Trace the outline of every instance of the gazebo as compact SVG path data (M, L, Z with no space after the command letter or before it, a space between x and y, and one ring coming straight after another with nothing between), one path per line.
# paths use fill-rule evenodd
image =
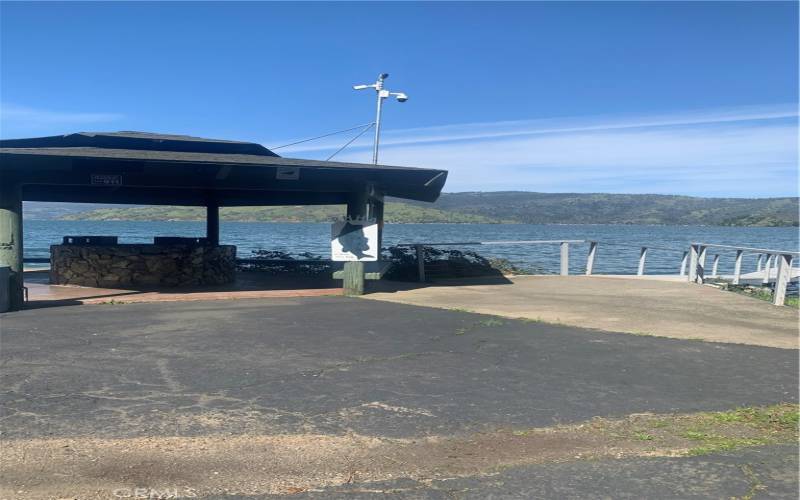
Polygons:
M22 201L94 202L123 204L205 206L207 215L205 245L219 246L219 207L230 206L346 204L348 219L373 219L382 227L384 196L423 201L436 201L446 180L447 172L443 170L283 158L263 146L253 143L138 132L90 133L82 132L68 135L0 141L0 267L10 267L8 286L11 310L23 306L23 268ZM345 262L344 266L345 292L357 294L363 292L364 262Z

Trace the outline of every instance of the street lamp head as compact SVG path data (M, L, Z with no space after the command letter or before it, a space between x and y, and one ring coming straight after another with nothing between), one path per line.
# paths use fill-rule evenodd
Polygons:
M375 137L373 147L373 164L378 165L378 151L380 138L381 122L381 113L384 100L390 96L394 96L398 102L405 102L409 99L405 93L399 92L391 92L384 88L384 80L389 77L389 73L381 73L375 83L370 85L354 85L353 90L363 90L369 88L375 89L377 93L377 110L375 122L370 125L374 125L375 133Z

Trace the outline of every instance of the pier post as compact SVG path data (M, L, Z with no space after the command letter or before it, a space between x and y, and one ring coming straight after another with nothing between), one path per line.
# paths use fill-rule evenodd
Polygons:
M693 282L701 284L704 282L704 273L706 252L706 248L704 245L696 244L692 244L690 247L690 259L688 279L689 282Z
M715 254L712 263L712 271L711 275L712 277L716 277L718 276L718 272L719 254Z
M24 304L23 285L23 242L22 219L22 200L21 185L8 178L4 178L0 186L0 267L9 267L8 281L0 284L5 289L0 292L8 297L8 309L14 311L22 308Z
M424 250L424 246L420 244L415 245L417 263L418 267L418 282L426 282L425 267Z
M743 252L742 250L737 250L736 253L734 269L734 276L733 274L732 284L738 285L740 281Z
M762 270L762 264L763 256L762 254L758 254L757 259L756 268L756 272L761 272Z
M645 267L645 263L647 252L648 251L647 247L642 247L640 251L640 253L637 274L638 276L642 276L644 275Z
M560 275L565 276L569 275L569 242L560 242Z
M704 283L707 251L707 247L703 245L700 245L699 257L698 262L698 271L697 269L698 279L700 284Z
M779 254L774 257L778 260L777 265L777 274L773 296L773 304L777 306L783 306L785 303L786 290L791 277L792 255L790 254Z
M681 276L685 276L687 267L689 253L687 251L683 251L683 256L681 262L680 271L679 275Z
M352 296L364 294L364 283L365 277L364 262L356 261L349 261L344 263L343 270L343 294ZM347 217L353 220L366 218L368 214L367 192L366 191L351 194L347 204Z
M597 248L597 241L590 241L589 244L590 244L588 253L587 258L586 271L586 275L592 275L593 271L594 262Z
M771 268L773 264L773 260L774 256L770 254L767 254L765 259L763 271L762 284L768 284L770 280L771 272Z
M353 296L362 295L364 294L364 281L365 279L364 262L344 262L343 283L343 288L345 295Z

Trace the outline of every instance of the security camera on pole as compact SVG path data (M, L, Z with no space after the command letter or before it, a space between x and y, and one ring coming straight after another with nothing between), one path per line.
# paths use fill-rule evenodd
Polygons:
M382 73L374 84L368 85L357 85L353 86L353 90L363 90L369 88L375 88L377 95L377 109L375 125L375 134L373 152L373 164L378 164L378 152L380 135L382 104L383 100L390 96L395 96L398 102L404 102L408 100L408 96L404 93L400 92L391 92L383 88L384 80L389 77L388 73Z

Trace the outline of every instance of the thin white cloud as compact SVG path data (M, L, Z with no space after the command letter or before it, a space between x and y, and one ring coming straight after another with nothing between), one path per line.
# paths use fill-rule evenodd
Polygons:
M797 195L798 168L797 111L794 106L781 105L693 111L668 115L573 118L455 125L388 132L382 139L381 163L449 169L446 191L517 189L545 191L594 191L699 194L726 196L774 196ZM336 157L337 160L369 162L370 141L366 140ZM288 156L313 156L330 151L329 145L320 145L313 149L305 149L302 155L282 153Z
M417 144L424 142L439 142L497 138L533 135L644 128L761 121L791 118L798 116L797 106L793 104L779 104L762 106L746 106L686 111L677 113L648 115L634 114L596 115L528 120L455 124L407 129L385 130L382 134L381 145ZM341 137L337 136L282 149L285 153L323 151L337 148L344 142ZM350 148L367 147L371 146L371 138L365 137L353 144ZM280 141L265 141L266 144L287 144L301 139Z
M0 120L4 129L8 131L48 129L48 128L75 125L85 125L111 122L123 119L124 115L117 113L87 112L68 112L35 108L8 103L1 103L0 108Z

